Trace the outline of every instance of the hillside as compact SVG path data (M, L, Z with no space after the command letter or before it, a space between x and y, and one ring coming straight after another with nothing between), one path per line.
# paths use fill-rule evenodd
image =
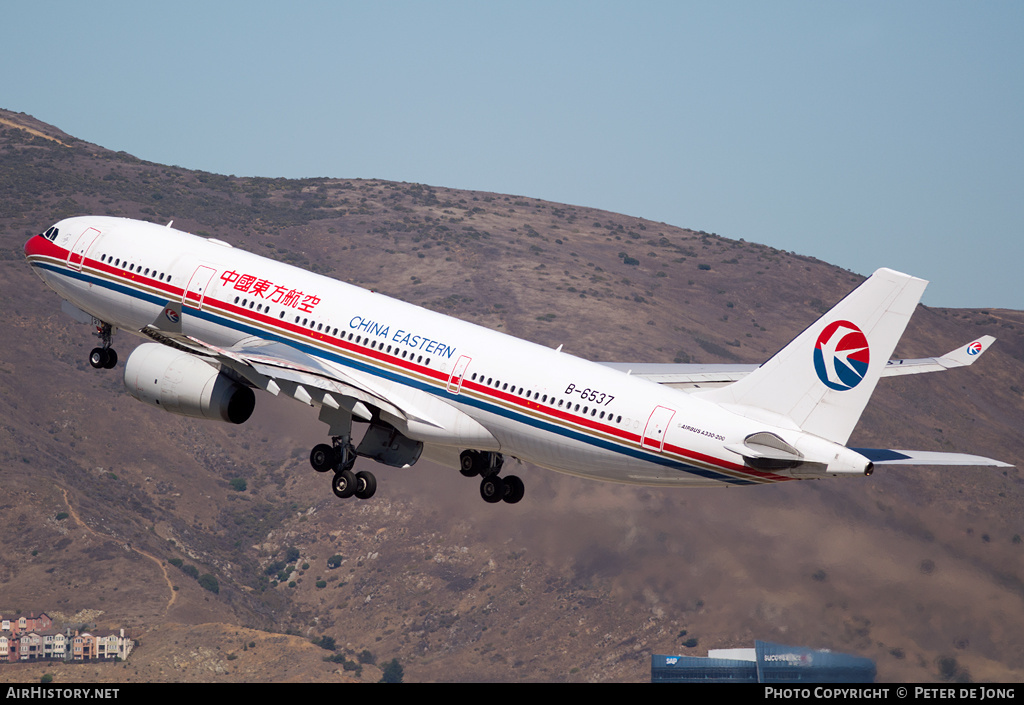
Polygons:
M93 609L99 626L123 626L143 642L126 665L59 669L56 681L346 681L378 679L381 664L397 657L408 681L647 681L651 653L705 654L708 648L747 646L757 639L845 651L874 658L883 681L1024 680L1024 485L1019 469L880 469L872 477L723 490L671 491L598 484L523 466L528 495L519 505L484 505L473 481L423 462L406 471L375 466L380 488L370 502L338 502L307 462L309 449L327 437L313 410L262 394L253 419L240 428L180 418L137 403L122 391L120 369L103 374L87 365L92 331L60 313L60 301L29 269L22 254L24 240L68 215L98 213L164 222L468 320L595 360L760 362L861 281L862 276L792 252L621 215L523 197L374 180L237 178L155 164L84 142L26 115L0 110L0 283L8 333L0 341L0 509L8 527L0 547L0 614L42 609L69 614ZM919 308L896 354L912 358L942 353L986 332L999 340L971 370L883 380L850 445L959 450L1024 463L1024 312ZM0 681L30 681L53 667L1 665ZM348 662L368 661L360 672L322 659L331 653L310 643L327 635ZM214 575L220 592L206 591L171 561ZM123 361L137 341L121 332L115 342ZM247 480L244 493L231 488L235 477Z

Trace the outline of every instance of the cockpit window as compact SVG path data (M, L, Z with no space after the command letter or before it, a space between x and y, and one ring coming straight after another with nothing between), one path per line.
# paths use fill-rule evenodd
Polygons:
M51 241L55 241L59 233L59 229L55 227L51 227L42 235L47 239Z

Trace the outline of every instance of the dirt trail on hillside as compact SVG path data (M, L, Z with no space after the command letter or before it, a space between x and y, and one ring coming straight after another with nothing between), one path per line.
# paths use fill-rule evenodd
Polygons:
M170 597L165 608L165 614L167 614L176 601L176 593L172 582L165 565L160 559L146 552L129 545L128 544L127 548L153 561L158 567L163 575L169 589ZM61 488L64 498L64 500L70 514L76 522L91 534L99 538L110 540L120 543L117 539L102 534L96 531L84 522L71 504L68 496L68 492L65 488Z
M0 118L0 124L6 125L12 127L23 130L35 136L43 138L54 142L63 146L69 146L60 140L50 136L38 130L25 126L4 118Z

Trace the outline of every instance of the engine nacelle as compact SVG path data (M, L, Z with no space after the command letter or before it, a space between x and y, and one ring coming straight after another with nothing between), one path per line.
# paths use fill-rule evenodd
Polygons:
M245 423L255 408L255 395L252 389L236 382L200 357L156 343L145 343L135 349L126 362L124 373L124 385L129 394L140 401L172 413L197 418L221 420L236 424Z

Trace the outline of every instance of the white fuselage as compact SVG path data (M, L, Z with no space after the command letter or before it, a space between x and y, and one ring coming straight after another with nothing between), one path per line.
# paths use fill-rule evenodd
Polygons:
M792 437L801 435L798 429L766 425L682 391L663 386L567 354L471 324L211 240L153 224L117 218L83 217L63 220L53 241L37 236L26 244L27 257L45 282L73 305L118 329L136 333L154 321L169 302L182 303L182 333L223 348L254 340L279 341L364 380L421 412L433 423L408 421L400 430L409 437L432 445L495 451L565 473L618 482L686 486L764 483L794 478L745 466L740 456L722 446L741 443L751 433L768 430Z

